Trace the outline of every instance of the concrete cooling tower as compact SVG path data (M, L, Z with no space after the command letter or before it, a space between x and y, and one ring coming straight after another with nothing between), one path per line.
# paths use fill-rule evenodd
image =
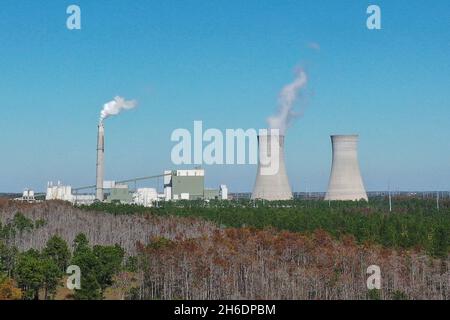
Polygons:
M104 178L104 127L102 122L98 126L97 152L96 178L96 199L100 201L104 200L103 184Z
M255 184L251 199L262 199L271 201L278 200L288 200L293 198L292 193L286 172L284 156L284 136L280 135L269 135L258 135L258 142L259 152L258 169ZM271 159L270 164L264 164L268 162L263 159ZM277 150L271 150L275 145Z
M358 162L358 135L331 135L332 147L332 166L328 189L325 200L359 200L363 199L367 201L368 199L363 183Z

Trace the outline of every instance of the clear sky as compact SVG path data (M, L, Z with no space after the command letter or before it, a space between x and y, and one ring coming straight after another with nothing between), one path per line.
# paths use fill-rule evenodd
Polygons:
M287 170L294 191L326 191L331 162L330 134L358 133L360 137L360 161L362 174L368 190L386 189L389 182L394 190L450 190L450 0L340 1L263 0L123 1L2 0L0 6L0 192L20 191L27 186L43 191L48 180L60 180L74 186L94 184L95 178L96 125L102 105L117 95L138 100L138 108L106 120L106 178L117 179L156 174L173 167L170 157L172 131L177 128L192 128L194 120L202 120L206 128L262 128L266 126L266 118L276 111L279 89L293 80L295 66L302 66L307 70L309 81L304 95L307 105L304 116L288 129L286 139ZM225 182L232 191L252 191L256 166L241 166L206 166L207 184L211 188ZM66 28L66 7L71 4L80 5L82 13L82 30L70 31ZM382 14L382 30L368 30L366 9L369 4L379 4ZM311 43L320 46L320 51L311 47Z

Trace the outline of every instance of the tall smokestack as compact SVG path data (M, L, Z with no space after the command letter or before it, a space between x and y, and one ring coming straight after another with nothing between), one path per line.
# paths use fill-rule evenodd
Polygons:
M292 193L286 172L284 156L284 135L264 134L260 134L258 137L259 155L258 168L256 180L251 199L278 200L288 200L293 198ZM267 159L270 159L270 164L265 164Z
M96 199L100 201L104 200L103 186L104 176L104 129L103 122L100 122L98 126L97 152L97 156L96 177Z
M332 155L332 166L328 189L325 200L359 200L363 199L367 201L368 199L360 172L358 160L358 135L331 135L333 157Z
M123 97L117 96L113 100L104 104L100 114L100 121L98 127L97 152L96 182L96 199L100 201L104 200L103 184L104 178L104 130L103 121L109 117L114 116L120 113L125 110L133 109L138 103L134 100L127 101Z

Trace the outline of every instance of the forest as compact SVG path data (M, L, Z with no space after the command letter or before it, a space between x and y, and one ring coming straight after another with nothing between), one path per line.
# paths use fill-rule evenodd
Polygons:
M438 211L435 200L427 199L395 198L392 213L389 209L388 199L381 197L371 199L370 202L328 202L317 200L301 200L270 202L244 200L236 201L214 201L207 203L200 201L190 201L171 203L162 203L152 209L130 205L105 204L101 203L81 208L85 210L93 210L111 213L117 215L137 214L163 216L198 217L212 222L222 227L253 227L259 229L271 227L281 230L304 233L310 233L319 229L325 231L335 238L340 240L343 236L352 235L359 244L370 243L378 244L391 248L419 248L436 257L446 257L450 246L450 200L441 201Z
M139 288L134 290L133 298L142 299L298 299L302 300L343 299L359 300L364 299L391 299L395 300L418 299L450 299L449 259L434 259L420 251L397 251L373 245L358 245L352 236L344 237L341 242L333 240L327 232L319 230L307 236L296 233L268 229L262 230L247 228L230 228L222 232L217 232L211 237L174 242L161 239L156 239L149 245L142 248L139 257L139 268L143 273ZM368 290L366 285L367 269L371 265L378 265L382 271L381 290Z
M77 207L58 201L29 204L0 201L0 299L450 299L449 241L450 223L450 204L447 200L440 202L439 211L432 200L395 198L392 213L385 198L376 198L366 202L331 202L298 200L283 202L224 201L160 203L151 208L116 204L99 204ZM70 264L79 265L82 271L82 290L64 291L65 268ZM382 273L382 286L380 290L367 290L367 267L374 264L380 266Z
M51 236L42 250L31 249L20 252L17 247L8 245L11 238L24 233L29 233L46 223L41 220L34 221L26 217L18 211L14 216L11 222L4 226L0 225L0 299L6 300L31 299L37 300L42 299L46 300L55 298L58 287L61 287L62 281L66 273L66 269L70 264L79 266L82 271L83 286L68 296L68 298L83 300L99 299L103 298L105 289L112 285L113 277L119 270L123 269L124 251L119 245L111 246L89 245L89 241L83 233L78 234L74 239L71 250L66 241L57 235Z

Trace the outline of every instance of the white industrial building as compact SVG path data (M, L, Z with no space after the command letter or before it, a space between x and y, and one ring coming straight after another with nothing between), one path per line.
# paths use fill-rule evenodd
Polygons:
M48 182L47 187L46 198L44 199L49 200L59 200L72 202L73 201L72 188L71 186L62 185L60 181L55 185L54 186L53 182Z
M227 200L228 198L228 189L226 185L220 185L219 193L221 201L222 200Z
M53 182L48 182L47 186L47 190L45 200L58 200L71 202L73 204L92 204L95 199L95 195L88 195L80 194L82 195L72 194L72 187L68 185L62 185L60 181L54 186Z
M134 193L133 194L133 203L144 206L145 207L152 207L157 200L158 202L158 194L156 189L154 188L140 188Z
M228 199L228 189L226 185L222 185L217 189L204 189L204 169L195 169L193 170L166 170L164 176L164 193L159 195L156 188L138 188L134 192L130 190L127 184L116 183L115 181L104 181L100 189L96 184L96 190L101 189L105 197L104 202L115 202L124 204L129 203L140 205L147 207L151 207L158 201L194 200L199 199L205 200L220 199L224 200ZM69 185L63 185L59 180L58 183L48 182L45 200L58 200L71 202L73 204L83 204L88 205L94 203L97 199L98 194L77 194L78 189L74 189Z
M38 201L35 198L35 194L34 190L29 189L25 189L23 192L22 197L13 199L16 201L28 202L30 203Z

